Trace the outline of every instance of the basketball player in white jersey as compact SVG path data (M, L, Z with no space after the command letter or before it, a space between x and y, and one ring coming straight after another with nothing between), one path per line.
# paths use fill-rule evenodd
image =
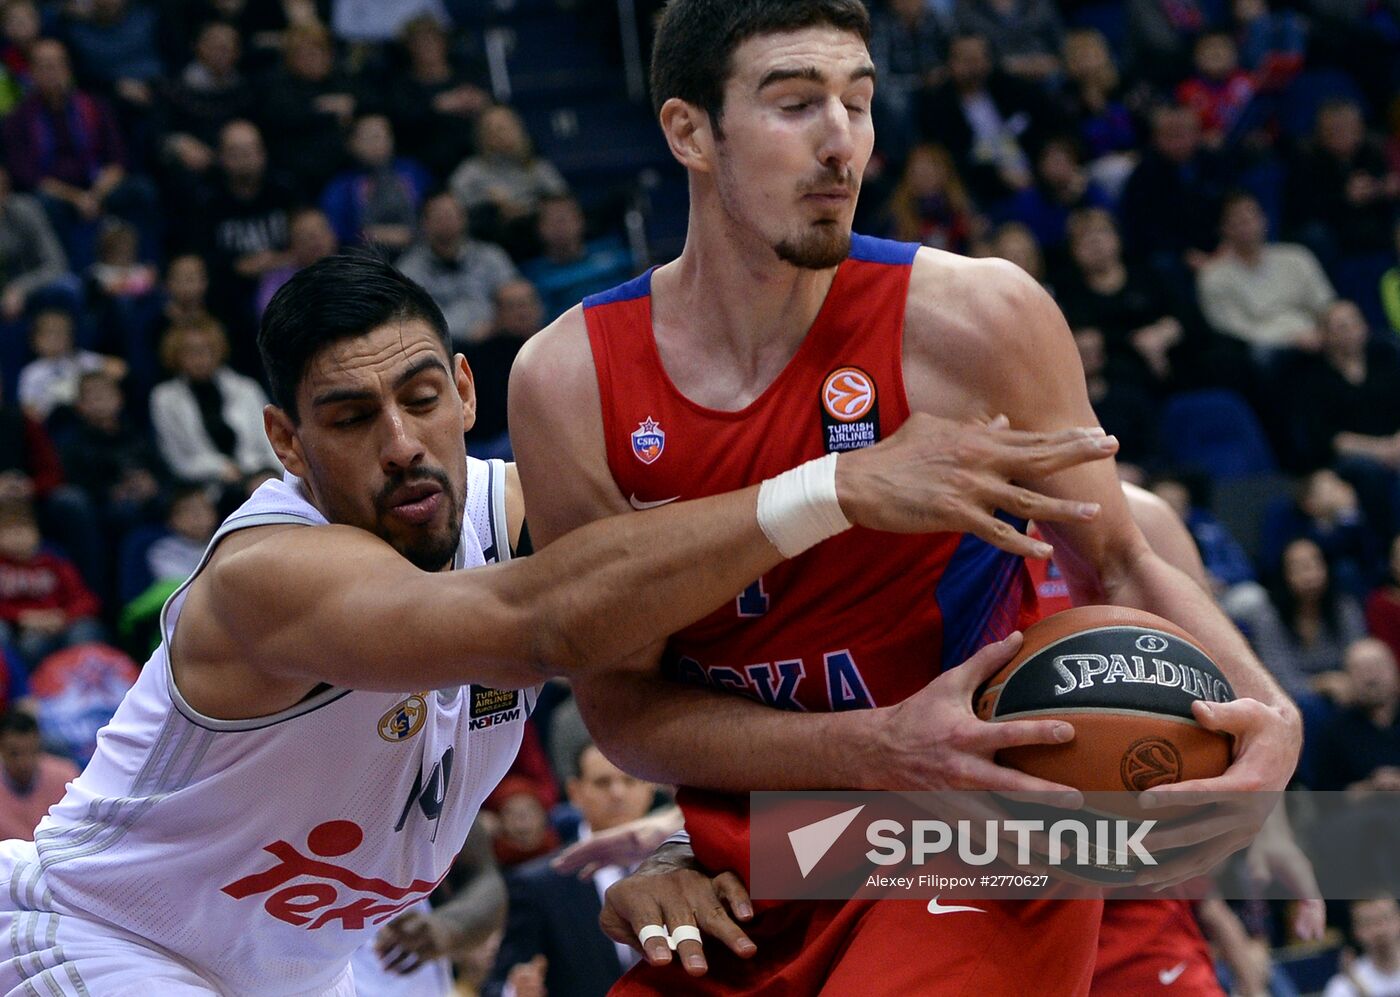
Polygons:
M475 405L470 370L451 350L443 316L426 292L381 261L334 256L300 272L270 302L258 338L274 401L264 414L267 433L289 477L265 484L219 528L198 570L162 610L162 642L99 740L95 757L27 842L0 842L0 995L303 997L354 994L350 956L379 926L426 897L444 876L484 798L506 772L540 681L550 674L585 675L621 662L725 602L771 567L855 523L892 532L987 528L995 499L950 501L954 488L972 482L987 496L1027 469L1054 470L1112 454L1089 429L1035 436L923 417L878 447L801 466L756 488L595 524L528 560L509 561L509 527L524 515L505 465L467 459L462 443ZM1026 493L1036 519L1086 518L1081 504Z

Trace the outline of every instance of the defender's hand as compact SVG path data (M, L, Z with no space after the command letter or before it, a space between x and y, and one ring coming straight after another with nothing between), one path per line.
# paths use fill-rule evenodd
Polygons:
M562 874L574 873L581 879L590 879L600 868L611 865L632 865L647 857L671 835L683 827L683 819L678 808L673 806L611 829L593 834L587 840L578 842L565 848L550 863L553 869Z
M749 895L737 876L727 871L711 879L698 865L688 844L666 845L642 863L634 873L614 884L606 892L599 926L611 939L641 951L651 966L661 966L672 962L671 949L664 938L654 937L641 944L638 935L646 926L659 926L671 934L679 927L691 927L720 940L740 958L750 958L757 949L736 922L751 920L753 913ZM701 976L708 970L701 942L687 939L680 942L676 950L688 975Z
M1010 553L1046 559L1051 553L1050 545L1029 539L994 514L999 510L1026 519L1051 522L1092 520L1099 512L1098 504L1054 499L1014 483L1041 478L1073 466L1110 457L1118 450L1117 440L1096 427L1081 427L1054 433L1021 432L1009 429L1003 416L988 424L962 423L916 412L891 438L870 448L842 454L837 463L837 492L843 511L852 523L878 530L902 533L969 532Z
M412 973L424 963L451 955L461 943L451 926L442 918L430 913L411 911L396 918L380 930L375 940L375 949L386 971L398 974Z

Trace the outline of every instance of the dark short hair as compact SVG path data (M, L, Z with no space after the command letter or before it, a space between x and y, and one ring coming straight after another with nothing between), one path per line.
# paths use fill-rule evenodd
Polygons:
M269 385L272 401L297 422L296 392L308 364L321 349L336 342L360 336L392 321L422 320L436 333L449 357L452 353L451 339L443 312L426 290L373 253L354 253L329 256L301 270L276 292L263 315L257 342Z
M669 0L655 38L651 68L652 99L656 112L673 96L705 110L716 127L722 117L724 88L731 74L733 50L750 37L818 26L830 26L857 34L867 44L870 36L870 16L861 0Z
M23 710L14 709L0 716L0 735L10 734L29 735L37 733L39 729L36 719L29 713Z

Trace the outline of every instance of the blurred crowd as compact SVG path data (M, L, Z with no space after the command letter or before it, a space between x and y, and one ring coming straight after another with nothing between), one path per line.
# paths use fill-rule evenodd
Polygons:
M619 204L543 156L490 62L481 26L513 5L484 0L2 0L0 17L0 708L11 707L0 742L44 743L42 763L5 764L0 836L31 831L160 636L160 605L196 568L219 520L279 467L262 431L263 386L253 336L271 296L298 269L345 247L372 247L433 293L475 374L480 405L467 445L478 456L508 456L506 377L523 342L584 296L623 281L655 259ZM1358 793L1400 786L1400 0L882 0L872 3L877 149L864 178L858 231L1016 262L1054 294L1073 332L1097 416L1122 441L1122 475L1164 497L1190 526L1220 600L1303 710L1308 731L1299 784ZM497 862L528 865L572 839L643 816L665 793L620 774L589 743L565 685L548 692L518 764L487 807ZM501 956L523 994L547 975L546 929L536 923L529 944L508 932ZM530 0L532 12L583 14L615 28L619 15L606 0ZM566 888L538 867L511 887L517 910ZM558 61L587 44L624 79L619 46L602 35L559 39ZM626 952L595 951L605 976L625 966ZM643 48L658 2L637 5Z

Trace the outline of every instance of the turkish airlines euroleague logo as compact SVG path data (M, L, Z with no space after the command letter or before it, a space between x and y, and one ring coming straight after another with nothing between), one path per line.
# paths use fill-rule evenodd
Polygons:
M827 413L833 418L841 422L854 422L869 413L875 402L875 386L869 376L857 368L845 367L832 372L825 381L822 391L822 403Z

